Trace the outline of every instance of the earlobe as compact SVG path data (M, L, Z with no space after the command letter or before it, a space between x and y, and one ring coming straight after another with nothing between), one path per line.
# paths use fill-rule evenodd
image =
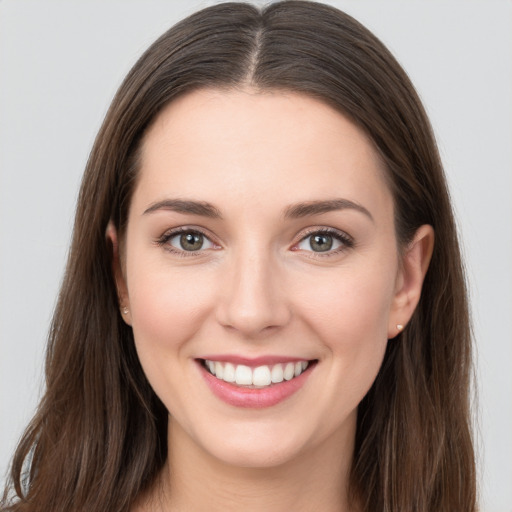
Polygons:
M129 306L130 306L128 292L122 267L117 230L112 221L109 221L105 234L107 242L111 247L111 260L112 270L116 284L119 305L123 320L129 325L131 325L131 318Z
M413 239L406 249L402 257L401 267L397 279L397 285L393 302L388 329L388 338L393 338L406 328L406 325L412 316L420 298L424 280L432 256L434 244L434 231L431 225L423 225L417 230Z

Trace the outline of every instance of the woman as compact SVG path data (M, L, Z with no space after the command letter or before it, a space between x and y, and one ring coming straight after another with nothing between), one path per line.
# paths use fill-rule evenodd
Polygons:
M244 508L248 510L476 511L474 461L469 424L468 394L471 354L466 294L455 228L440 160L426 115L406 75L382 44L352 18L326 5L294 1L276 3L261 11L246 4L223 4L200 11L172 28L150 47L127 76L111 106L92 151L83 180L68 267L53 322L48 353L46 394L15 455L12 472L16 498L1 510L106 511L191 510Z

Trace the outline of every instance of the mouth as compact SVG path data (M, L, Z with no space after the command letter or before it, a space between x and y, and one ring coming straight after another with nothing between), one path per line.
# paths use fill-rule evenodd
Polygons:
M234 361L217 360L209 359L196 359L203 376L212 393L229 405L245 408L261 408L273 406L290 397L301 389L317 364L319 360L303 360L297 359L267 364L238 364Z
M271 365L262 365L255 367L251 367L247 365L204 359L202 362L203 367L212 375L225 382L234 384L248 388L260 389L294 379L300 376L314 361L304 360L293 362L279 363Z

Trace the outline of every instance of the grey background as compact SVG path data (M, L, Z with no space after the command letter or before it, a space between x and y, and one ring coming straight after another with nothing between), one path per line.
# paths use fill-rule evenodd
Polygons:
M4 475L17 440L34 410L43 386L42 368L45 339L65 261L79 181L95 135L117 86L141 52L162 32L185 15L214 2L138 0L108 1L4 0L0 2L0 478ZM479 406L476 410L483 510L487 512L512 512L512 44L512 2L508 0L347 0L328 2L349 12L369 27L389 46L415 82L433 122L451 187L466 256L477 342Z

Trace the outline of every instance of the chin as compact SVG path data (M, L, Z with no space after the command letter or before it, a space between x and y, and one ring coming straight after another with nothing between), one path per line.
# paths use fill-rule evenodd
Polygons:
M284 465L296 459L302 453L303 447L290 444L284 445L275 441L253 440L246 440L242 442L231 442L213 447L209 450L210 454L223 464L239 468L258 469L258 468L265 469L277 467Z
M322 451L321 447L326 441L344 430L327 428L307 421L306 416L293 420L287 415L278 417L248 421L225 421L220 424L213 422L191 432L189 439L214 459L226 465L241 468L276 468L301 459L309 453L311 454ZM293 428L294 423L297 428Z

